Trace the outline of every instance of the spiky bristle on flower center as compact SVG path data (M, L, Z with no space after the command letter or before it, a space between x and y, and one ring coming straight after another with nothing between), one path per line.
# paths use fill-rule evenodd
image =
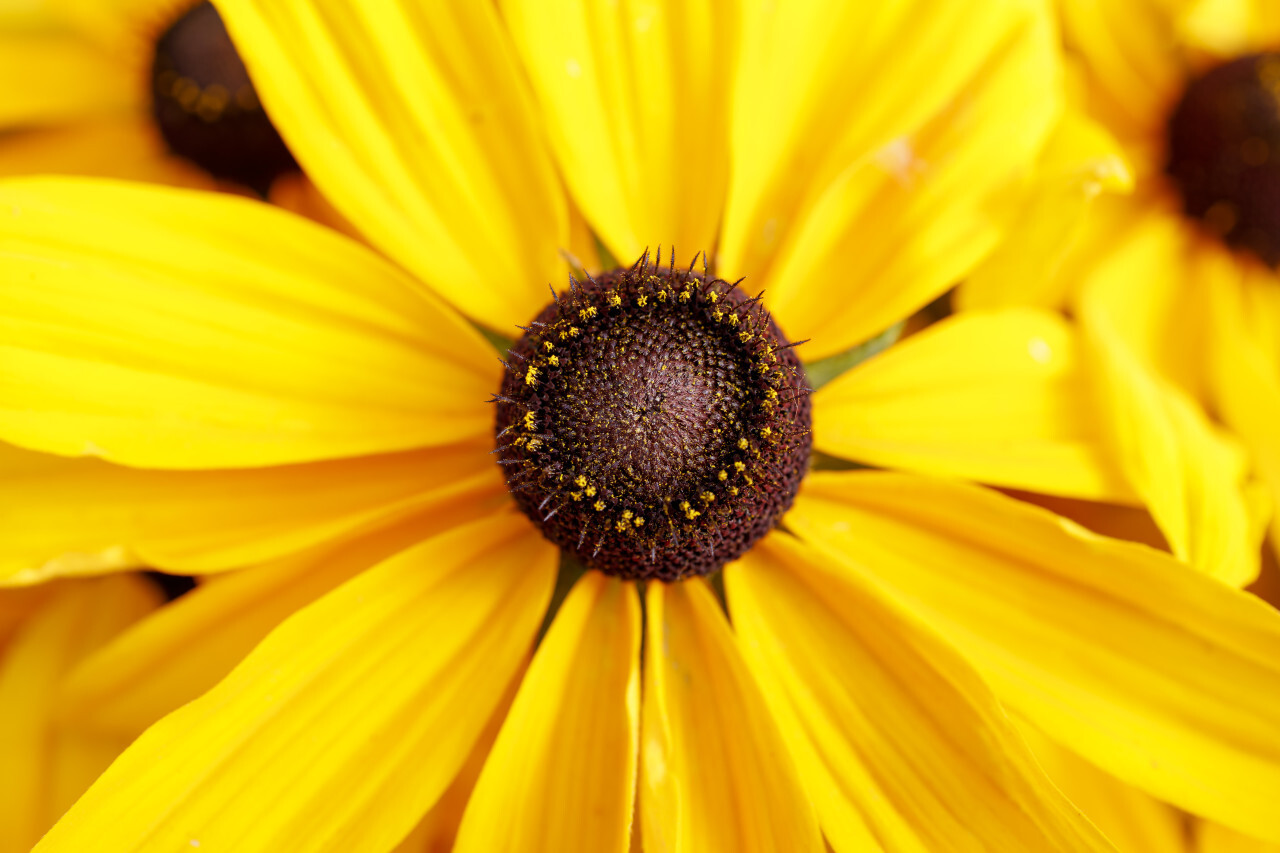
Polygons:
M172 24L157 40L152 66L152 94L153 114L164 140L174 154L192 161L218 178L234 181L264 194L274 178L298 168L296 162L268 118L257 97L257 93L216 9L209 2L201 2Z
M1280 53L1264 53L1246 56L1214 68L1190 82L1168 121L1168 160L1166 169L1181 193L1186 214L1230 246L1251 252L1273 267L1280 264Z
M623 578L670 580L709 573L743 553L776 523L791 504L807 466L811 446L809 393L798 357L760 302L729 283L689 269L664 268L646 254L633 266L577 283L545 307L510 351L497 404L497 451L517 503L552 542L577 555L586 565Z

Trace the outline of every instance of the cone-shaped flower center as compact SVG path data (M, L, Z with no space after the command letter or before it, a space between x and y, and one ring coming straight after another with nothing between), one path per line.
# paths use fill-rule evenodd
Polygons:
M511 351L498 402L497 429L499 456L518 504L552 542L575 554L587 565L624 578L669 580L708 573L745 552L790 506L807 467L811 441L808 390L798 357L760 303L729 283L691 271L653 265L645 257L629 270L615 270L573 288L545 307Z
M152 67L153 112L162 135L173 154L189 159L218 178L234 181L264 194L274 178L298 166L264 111L249 76L227 33L221 17L211 4L203 1L177 20L157 41Z
M1169 157L1166 169L1181 191L1186 213L1232 247L1251 251L1272 267L1280 264L1280 53L1265 53L1243 57L1213 69L1190 83L1168 122Z

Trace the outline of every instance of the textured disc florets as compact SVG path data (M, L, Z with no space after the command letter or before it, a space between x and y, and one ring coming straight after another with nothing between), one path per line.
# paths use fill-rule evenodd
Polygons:
M1190 83L1168 122L1169 159L1166 170L1180 189L1186 214L1231 246L1252 252L1272 267L1280 263L1280 52L1246 56L1215 68Z
M261 106L244 65L234 47L218 12L208 1L197 4L168 28L157 41L152 65L153 113L164 140L174 154L192 161L216 177L237 182L264 194L274 178L298 166Z
M743 553L788 510L807 467L811 444L808 390L798 358L761 303L726 281L652 261L646 254L635 266L576 283L545 307L510 351L497 409L498 454L518 504L554 544L577 555L587 565L624 578L670 580L708 573Z

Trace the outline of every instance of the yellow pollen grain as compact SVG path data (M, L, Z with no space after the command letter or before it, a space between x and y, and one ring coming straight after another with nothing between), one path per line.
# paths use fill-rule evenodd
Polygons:
M581 488L587 486L587 480L584 475L579 475L574 481L577 486Z
M749 443L746 438L740 438L737 445L739 449L743 449L744 450L748 447Z
M647 306L647 295L643 294L638 296L637 301L638 306L643 307Z
M715 501L715 495L709 491L705 491L700 494L700 498L703 502L708 503Z
M633 518L634 514L631 510L624 510L621 515L622 519L629 520Z
M722 321L724 316L724 312L720 309L716 309L712 314L713 318L718 322Z
M543 344L545 351L550 351L555 347L551 341L545 341Z
M615 529L619 532L629 531L630 527L626 520L619 520L615 522Z
M745 471L746 467L745 463L737 460L734 464L735 469L737 473L741 473Z
M532 412L526 412L523 417L523 421L525 428L531 430L535 429L536 423L536 415Z
M687 288L679 294L679 298L681 302L688 302L692 297L692 289Z
M728 490L731 496L735 496L736 497L739 493L739 489L736 487L730 487Z
M581 501L583 495L581 491L576 491L570 493L571 498L575 501Z
M728 475L727 471L722 469L718 472L717 476L718 480L722 481L726 480Z
M588 306L578 312L583 321L596 316L598 310L593 306ZM571 334L575 333L571 328Z
M597 500L593 505L593 509L597 511L603 511L605 507L605 503L601 500Z
M531 451L535 451L540 447L542 443L541 439L535 438L531 438L527 444L527 448Z
M662 289L657 292L657 297L661 302L665 302L668 294L666 290Z
M559 366L560 360L557 355L551 355L548 359L548 363L553 366Z
M707 295L708 300L713 303L717 302L719 295L714 291L710 291Z
M576 327L571 326L569 330L569 335L574 337L578 336L580 330Z
M619 295L615 293L610 293L608 297L608 302L610 306L615 307L619 307L622 301Z
M531 385L536 382L538 375L538 368L532 365L528 368L525 379L527 385Z
M765 426L761 431L761 435L766 438L769 438L773 432L771 427Z
M594 486L587 486L585 489L585 494L589 497L594 497L597 493L597 488Z

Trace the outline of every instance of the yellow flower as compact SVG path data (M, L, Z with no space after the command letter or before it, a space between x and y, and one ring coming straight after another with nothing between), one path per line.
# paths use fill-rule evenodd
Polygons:
M1059 4L1068 54L1079 70L1081 114L1068 116L1058 134L1060 153L1070 153L1097 190L1105 183L1130 193L1102 195L1082 222L1051 202L1024 218L1020 236L964 288L959 303L976 309L1015 304L1067 308L1080 322L1086 358L1096 366L1098 405L1105 418L1103 434L1124 469L1125 478L1149 507L1174 553L1197 568L1238 586L1257 577L1259 543L1271 518L1272 544L1280 547L1280 517L1270 510L1280 497L1280 370L1280 282L1274 273L1280 229L1272 199L1280 145L1275 106L1275 62L1280 56L1280 7L1268 2L1160 4L1133 2L1106 4L1063 0ZM1067 156L1046 170L1046 188L1062 184Z
M97 0L93 2L47 3L41 14L13 16L0 24L0 175L48 173L92 175L239 192L269 193L273 201L327 222L333 214L301 173L271 124L213 6L199 0Z
M569 406L554 378L598 357L598 372L636 382L623 368L651 339L623 333L618 318L700 311L727 350L699 350L707 368L676 390L756 402L719 423L688 456L715 456L682 516L637 525L626 462L534 472L605 507L595 531L640 538L687 523L711 549L754 517L725 517L731 486L752 495L753 462L806 437L792 418L804 395L772 381L784 331L809 360L839 353L890 326L958 281L996 243L1016 189L1058 109L1048 23L1031 3L683 5L465 1L413 6L239 0L222 6L275 120L309 174L382 254L280 210L225 196L85 180L23 180L0 185L0 429L5 477L0 564L12 584L133 565L218 575L106 649L67 686L64 714L130 726L163 712L36 849L385 850L397 844L460 780L496 716L502 721L461 817L456 850L627 850L635 826L647 850L822 850L900 849L1099 850L1108 845L1043 776L1006 717L1006 706L1129 782L1251 833L1270 834L1280 766L1280 616L1155 551L1090 535L1046 512L962 479L1096 500L1131 497L1095 441L1071 330L1047 311L977 312L936 325L825 385L812 398L815 449L898 471L811 471L784 520L722 571L730 623L707 580L633 582L645 559L578 577L538 642L558 573L548 506L518 512L495 458L492 393L518 401L509 422L554 449L541 401ZM712 246L716 270L765 290L779 333L726 282L638 265L639 279L604 270L598 301L546 289L563 279L574 206L614 256L637 257L644 245ZM468 319L498 331L526 324L524 360L504 368ZM579 425L615 428L605 408ZM659 451L686 452L679 430ZM673 556L715 568L701 552Z

